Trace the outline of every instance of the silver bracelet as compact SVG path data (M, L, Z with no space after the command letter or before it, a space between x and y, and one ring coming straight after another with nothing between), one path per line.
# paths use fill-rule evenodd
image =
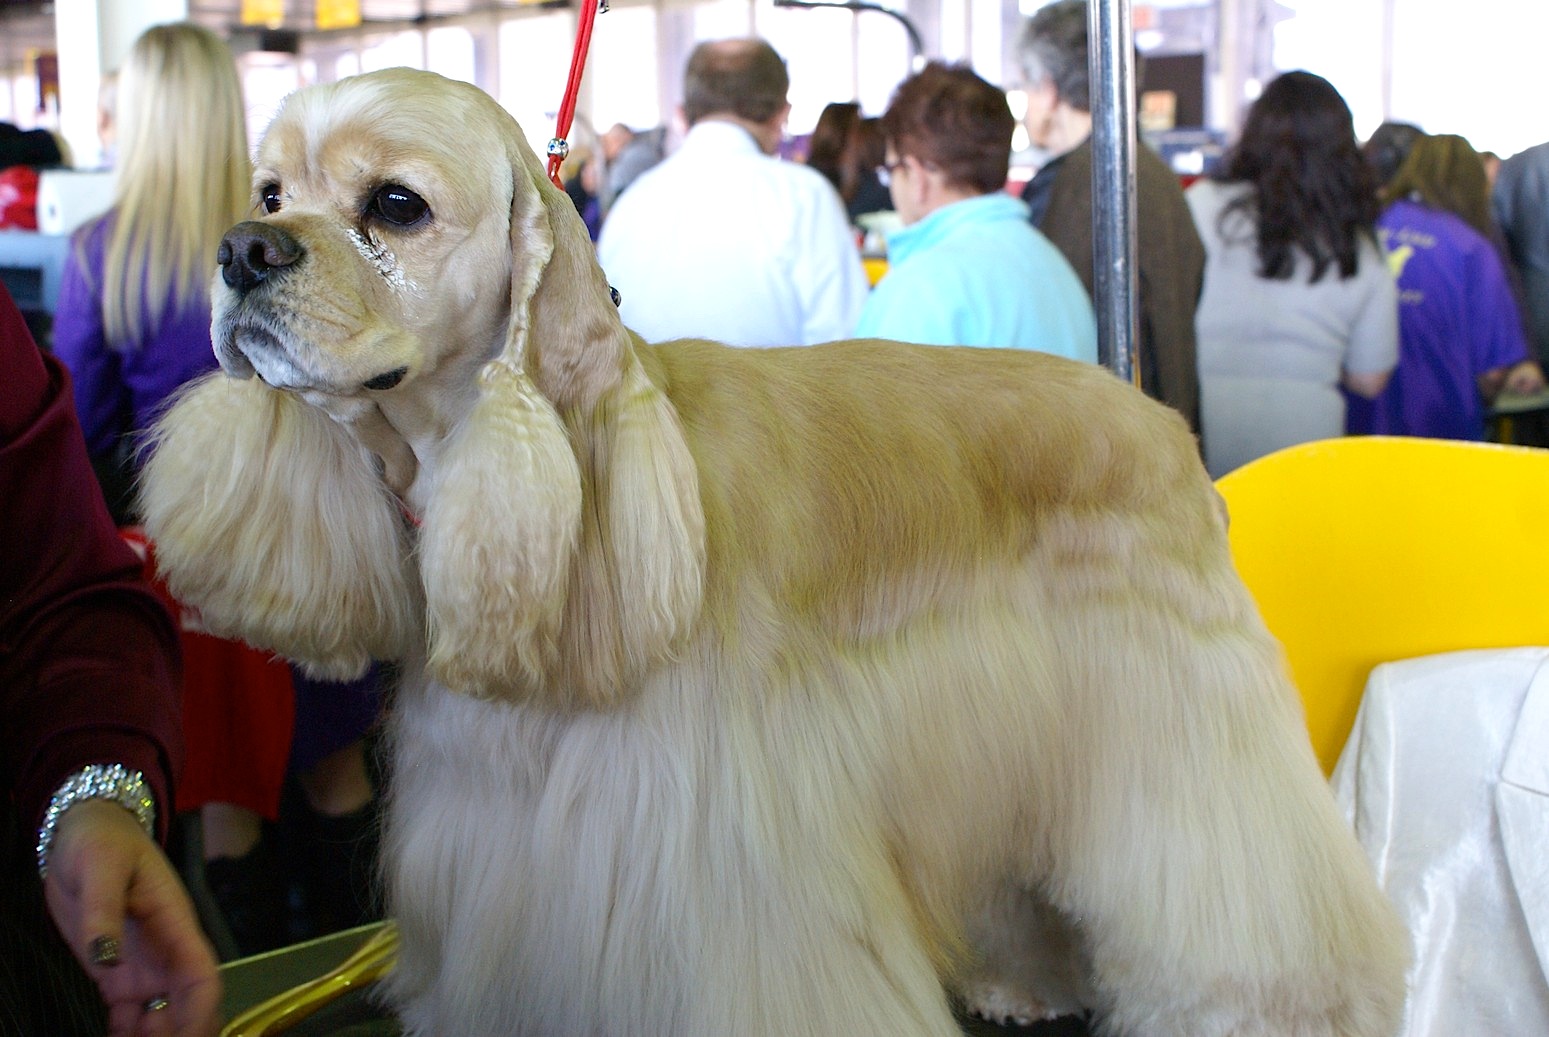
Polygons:
M70 807L89 799L104 799L118 804L133 814L151 838L155 839L155 801L141 771L131 771L121 764L95 764L86 766L68 778L52 796L39 830L36 851L40 877L47 875L48 854L54 840L59 820Z

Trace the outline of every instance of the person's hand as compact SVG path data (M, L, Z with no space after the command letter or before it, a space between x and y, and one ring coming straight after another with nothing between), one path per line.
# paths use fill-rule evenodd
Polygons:
M1545 373L1537 362L1532 360L1524 360L1507 371L1504 384L1504 391L1516 395L1531 395L1542 391L1546 384Z
M62 814L49 855L45 891L49 912L73 952L96 983L108 1007L110 1037L205 1037L218 1033L221 990L216 958L198 923L191 900L171 864L132 814L114 802L86 799Z

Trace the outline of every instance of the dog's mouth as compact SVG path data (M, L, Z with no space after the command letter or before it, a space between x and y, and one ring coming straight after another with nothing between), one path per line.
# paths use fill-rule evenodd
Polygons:
M215 350L219 362L228 375L239 378L246 378L255 375L273 388L300 393L320 390L334 395L340 389L297 363L284 338L268 327L246 322L228 322L218 332Z
M397 387L409 373L408 365L399 365L360 381L343 382L322 376L297 362L285 336L263 322L227 315L216 323L215 352L220 365L229 376L243 379L255 375L271 387L300 394L322 393L328 396L351 396L362 392L381 393Z

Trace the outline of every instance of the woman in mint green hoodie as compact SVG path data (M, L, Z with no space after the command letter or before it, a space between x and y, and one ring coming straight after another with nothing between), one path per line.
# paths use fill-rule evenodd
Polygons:
M963 66L932 63L900 85L881 121L888 145L884 174L903 227L888 236L888 271L864 306L855 334L917 343L1030 349L1096 363L1096 320L1085 289L1066 259L1029 221L1026 204L1005 191L1015 121L1003 92Z

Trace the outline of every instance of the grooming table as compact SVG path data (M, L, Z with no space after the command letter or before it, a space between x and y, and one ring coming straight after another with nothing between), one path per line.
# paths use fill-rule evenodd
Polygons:
M324 975L340 965L382 929L380 922L229 963L220 969L224 984L223 1017L229 1020L278 995ZM368 992L360 989L337 998L288 1028L268 1031L288 1037L399 1037L401 1030L397 1023L371 1003ZM968 1037L1087 1037L1089 1031L1081 1018L1066 1018L1036 1025L1030 1028L1005 1027L959 1017Z

